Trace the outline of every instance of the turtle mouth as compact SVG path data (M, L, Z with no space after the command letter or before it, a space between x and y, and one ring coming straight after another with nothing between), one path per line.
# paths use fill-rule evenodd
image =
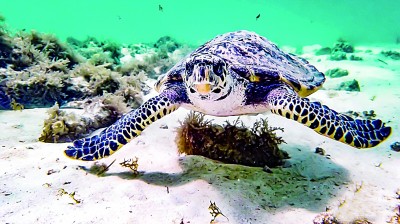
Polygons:
M199 83L194 83L194 87L197 92L203 95L209 94L211 91L211 83L209 82L197 82Z

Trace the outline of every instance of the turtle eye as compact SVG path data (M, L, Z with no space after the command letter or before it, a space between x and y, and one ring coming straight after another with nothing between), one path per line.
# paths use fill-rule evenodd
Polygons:
M219 76L222 75L223 70L222 65L223 64L219 63L213 66L213 72L217 75Z
M186 73L188 74L192 74L192 70L193 70L191 65L188 63L186 65Z

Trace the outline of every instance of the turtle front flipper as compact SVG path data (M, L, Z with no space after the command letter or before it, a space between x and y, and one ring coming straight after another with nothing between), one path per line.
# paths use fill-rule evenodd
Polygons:
M152 98L136 109L126 114L113 124L104 130L99 134L94 136L76 140L74 141L72 146L70 146L65 150L65 154L70 158L88 161L97 160L109 156L140 134L147 126L166 115L167 115L176 110L184 100L186 95L183 91L177 91L171 88L161 93L160 95Z
M273 90L268 94L267 99L273 113L278 114L287 118L295 120L307 126L320 134L352 146L358 148L367 148L376 146L390 135L391 131L391 127L387 127L380 119L370 120L354 119L346 115L337 112L318 102L311 102L306 98L301 98L292 90L286 87L280 87Z

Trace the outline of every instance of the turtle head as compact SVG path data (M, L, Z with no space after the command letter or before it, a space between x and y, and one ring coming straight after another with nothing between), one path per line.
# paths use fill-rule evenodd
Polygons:
M198 94L202 98L214 98L222 94L226 88L227 74L228 74L225 61L217 56L208 54L204 54L200 55L196 55L187 59L185 64L186 68L183 76L189 93L192 94Z

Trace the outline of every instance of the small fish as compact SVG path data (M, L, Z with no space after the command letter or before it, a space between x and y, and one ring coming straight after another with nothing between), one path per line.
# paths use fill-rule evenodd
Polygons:
M260 18L261 14L259 14L256 16L256 20L258 20Z
M159 11L163 12L163 8L162 5L159 5Z

